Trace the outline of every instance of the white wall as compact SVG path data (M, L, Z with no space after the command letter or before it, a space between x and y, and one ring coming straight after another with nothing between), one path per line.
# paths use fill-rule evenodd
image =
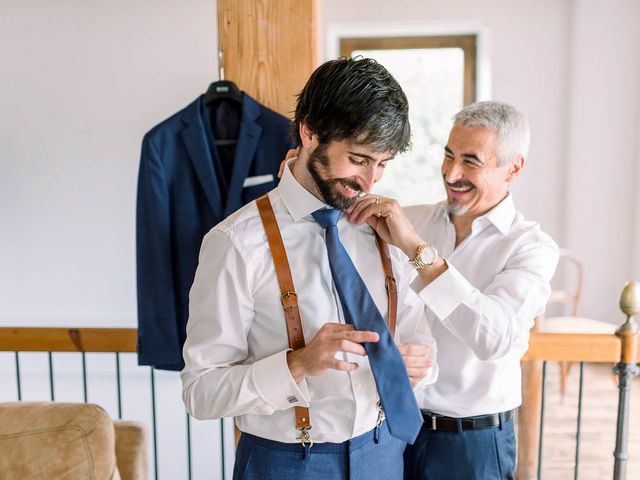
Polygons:
M640 101L640 3L635 0L619 0L612 3L592 0L575 3L572 42L569 122L567 133L565 182L566 190L566 202L564 206L566 244L577 251L584 257L587 270L585 284L584 312L596 317L619 321L622 317L616 306L623 283L630 279L640 279L640 266L636 250L640 247L640 238L636 233L640 227L639 163Z
M145 131L194 100L218 75L215 1L209 0L136 0L86 1L2 0L0 10L0 326L136 326L135 255L135 195L141 141ZM180 382L176 372L156 372L159 478L187 478L186 421L180 394ZM152 428L149 369L137 367L135 354L122 355L123 418L143 421ZM219 422L192 422L194 478L221 478ZM89 400L105 407L112 416L116 416L114 359L103 354L87 354ZM21 354L22 400L48 400L49 394L46 354ZM54 354L56 400L82 401L78 354ZM0 353L0 401L17 400L13 354ZM230 478L233 455L233 429L226 420L226 478ZM154 457L150 434L150 471L153 475Z
M358 36L371 25L407 23L409 35L420 29L436 31L449 28L452 33L475 30L481 34L489 64L491 98L513 103L526 113L531 123L532 141L526 168L512 189L519 209L528 217L535 220L563 246L574 250L583 258L586 278L582 311L584 315L619 323L623 320L617 306L619 294L625 281L640 277L640 206L640 169L638 165L640 158L640 3L635 0L521 0L506 2L498 0L458 0L447 2L435 0L394 0L392 9L387 0L324 0L323 27L329 34L337 29Z
M217 41L215 1L205 0L84 1L4 0L0 8L0 240L0 323L12 325L136 325L135 264L135 196L141 136L150 128L194 99L217 77Z
M211 0L169 1L59 2L4 0L0 17L0 103L0 322L15 325L135 325L135 193L140 141L145 131L195 98L217 75L215 1ZM640 142L640 3L635 0L546 0L482 1L396 0L391 8L387 0L323 0L320 5L321 33L337 23L359 25L384 22L471 27L483 32L484 50L490 63L491 97L516 104L529 116L533 134L529 163L513 189L520 209L529 217L537 220L563 245L576 250L585 260L587 279L583 313L618 322L617 297L625 279L640 277L640 229L639 170Z

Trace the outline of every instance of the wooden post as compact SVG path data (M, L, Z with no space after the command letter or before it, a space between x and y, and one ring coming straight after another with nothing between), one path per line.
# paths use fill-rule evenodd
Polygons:
M522 391L523 400L518 412L518 444L516 477L520 480L536 479L539 438L539 432L541 400L542 360L522 361L522 374L523 378Z
M317 65L316 42L316 22L317 0L217 0L218 40L221 66L224 72L224 79L232 81L240 88L260 103L291 119L295 110L296 97ZM235 427L235 439L237 444L241 432Z
M291 118L295 107L296 97L317 65L315 32L316 0L217 0L219 47L222 51L222 63L225 79L235 82L239 88L267 107Z

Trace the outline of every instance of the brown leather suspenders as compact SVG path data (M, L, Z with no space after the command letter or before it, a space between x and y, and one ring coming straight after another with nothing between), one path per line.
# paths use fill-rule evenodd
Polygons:
M281 301L284 311L289 345L292 350L296 350L305 346L296 293L286 253L278 225L268 196L266 194L256 200L258 209L265 231L272 256L281 294ZM388 296L388 325L392 338L395 332L397 309L397 287L393 273L387 244L376 234L376 242L379 250L385 277L385 285ZM305 407L295 407L295 418L296 428L302 431L302 442L310 441L308 431L311 427L309 409Z
M289 345L292 350L296 350L305 346L296 293L291 274L288 260L276 219L268 196L264 195L256 201L272 255L275 269L281 293L281 301L284 311ZM309 409L305 407L295 407L296 429L302 430L311 428L309 416Z

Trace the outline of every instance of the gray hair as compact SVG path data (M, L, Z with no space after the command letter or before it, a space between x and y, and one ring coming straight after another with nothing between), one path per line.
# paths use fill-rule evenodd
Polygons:
M496 147L497 165L502 166L506 165L516 157L520 155L526 158L528 151L530 138L529 125L522 112L508 104L495 101L484 101L471 104L465 107L453 117L454 123L465 127L483 127L497 132L497 143Z

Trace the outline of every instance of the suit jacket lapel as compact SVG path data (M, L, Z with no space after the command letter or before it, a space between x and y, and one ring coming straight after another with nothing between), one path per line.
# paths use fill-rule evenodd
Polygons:
M183 116L183 121L187 124L182 134L189 156L202 187L208 202L217 216L221 217L223 210L223 204L217 177L214 171L213 165L212 154L215 154L210 147L207 139L206 124L203 122L210 121L202 116L206 114L206 109L202 104L202 96L196 102L192 103Z
M224 212L225 217L236 210L242 207L242 194L243 184L253 161L262 130L261 126L256 122L261 114L259 104L246 94L243 94L242 115L241 123L235 151L233 168L229 188L228 198Z

